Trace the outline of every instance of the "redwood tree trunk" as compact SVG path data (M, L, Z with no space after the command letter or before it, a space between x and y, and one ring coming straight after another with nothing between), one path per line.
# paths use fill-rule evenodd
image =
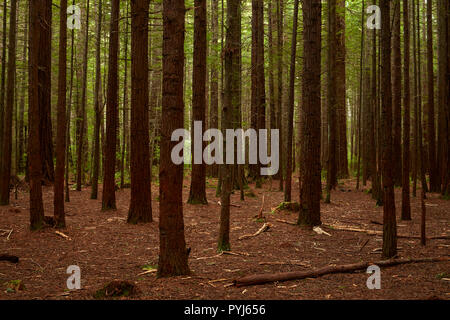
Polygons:
M171 159L171 150L178 143L171 141L172 131L184 127L183 79L185 25L185 8L184 1L174 0L163 0L163 66L162 111L160 166L159 178L160 182L160 220L159 224L160 236L160 250L158 268L158 276L163 277L189 274L188 257L184 233L182 194L183 188L183 164L175 165Z
M393 173L394 185L401 186L402 182L402 173L401 166L402 168L401 155L401 83L402 76L401 67L400 21L400 0L396 0L392 2L393 10L393 23L392 46L393 53L392 62L392 87L393 99L392 103L393 113L393 154L392 156L393 160L392 164L393 168Z
M116 209L115 188L115 173L116 157L117 139L118 117L118 62L119 40L119 22L120 0L111 0L111 15L109 49L109 60L107 92L106 138L103 185L102 204L102 210L107 210Z
M2 149L2 156L0 176L0 205L9 205L10 195L10 181L12 157L12 119L14 106L15 88L16 56L16 22L17 0L11 0L9 31L9 40L7 77L6 100L4 118Z
M206 0L195 0L194 5L195 9L194 20L194 42L193 65L193 79L192 77L193 89L192 105L193 113L193 121L202 122L202 130L200 138L202 149L194 152L197 141L195 141L195 133L192 134L192 151L193 159L190 192L188 202L189 204L207 204L206 193L206 167L203 158L203 151L205 144L203 141L203 132L206 126L205 118L206 104L206 40L206 28L207 24L206 17Z
M95 78L94 101L95 120L94 127L94 133L93 137L94 141L93 156L93 171L92 178L91 199L97 199L98 195L98 185L100 162L100 130L101 118L103 115L103 106L101 106L101 75L101 65L100 54L101 38L102 16L102 0L98 0L97 25L96 53L96 73Z
M303 41L304 49L303 70L304 78L302 82L303 110L302 114L303 118L302 125L300 129L302 140L301 150L308 150L308 152L302 152L301 157L300 210L297 224L313 226L321 224L320 215L321 179L320 150L320 124L321 120L320 107L321 102L320 95L321 87L320 83L321 67L321 2L316 0L304 0L302 8L303 10Z
M42 198L42 159L40 143L41 139L40 121L42 116L40 105L43 101L39 99L39 84L42 77L41 68L45 68L39 58L40 53L43 49L40 37L44 37L45 29L50 27L45 20L45 11L49 9L48 7L50 3L46 1L29 1L30 23L29 61L29 108L28 112L29 122L28 156L30 191L30 229L35 230L42 229L44 222L44 210Z
M408 0L403 0L403 18L404 40L404 66L403 64L404 72L404 94L403 103L404 107L403 114L403 156L402 171L403 169L402 178L402 211L401 216L402 220L411 220L410 193L410 69L410 40Z
M66 52L67 42L67 0L61 0L60 5L60 32L59 55L58 93L57 120L56 156L56 164L54 190L54 214L55 222L57 227L65 227L64 196L64 184L65 162L66 134L66 74L67 56Z
M382 143L381 147L382 159L381 168L382 166L382 183L384 194L383 221L383 249L382 254L384 258L390 258L396 255L397 251L397 238L395 209L394 186L393 178L392 155L392 102L391 79L391 50L390 11L390 0L380 0L381 18L381 100L381 125Z
M293 158L292 154L293 134L294 103L295 89L295 63L296 59L297 39L298 12L299 6L299 1L295 0L294 4L293 25L293 29L291 47L290 77L289 89L288 114L287 146L286 177L285 187L284 194L284 202L291 202L291 192L292 170L292 164Z
M131 140L131 197L130 206L127 223L152 222L151 189L150 154L149 143L149 123L148 119L149 97L148 64L148 24L149 0L133 0L131 3L131 62Z

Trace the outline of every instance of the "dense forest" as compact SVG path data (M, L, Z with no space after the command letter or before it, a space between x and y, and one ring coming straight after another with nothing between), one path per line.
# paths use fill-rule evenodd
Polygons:
M391 292L372 297L417 297L421 293L442 297L449 289L435 275L448 269L450 193L450 4L448 0L110 0L1 0L0 14L0 260L29 264L29 268L11 270L11 264L0 265L0 284L18 277L35 289L8 288L26 298L56 294L66 282L46 286L30 272L30 268L55 268L50 279L64 279L66 266L76 264L88 272L93 288L117 277L145 287L143 298L157 294L140 283L154 272L151 285L170 291L157 296L191 298L202 294L203 286L185 279L200 277L209 289L215 298L240 298L242 289L228 294L224 281L233 280L234 287L318 277L325 274L365 270L376 252L379 266L404 265L404 271L434 278L426 286L419 282L398 294ZM364 290L345 293L330 293L334 297L362 297ZM272 298L267 284L250 296ZM327 297L310 283L311 298ZM274 295L287 300L295 297L283 291ZM114 277L98 271L112 266ZM173 133L185 128L183 136Z

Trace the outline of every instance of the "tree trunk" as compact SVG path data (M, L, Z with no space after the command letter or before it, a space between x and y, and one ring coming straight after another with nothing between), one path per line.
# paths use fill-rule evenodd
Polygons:
M403 156L402 171L403 169L402 178L402 211L401 216L402 220L411 220L410 193L410 69L410 40L408 0L403 0L403 18L404 40L404 48L403 52L404 56L403 75L404 73L404 92L403 103L404 107L403 114Z
M55 225L61 228L65 227L64 194L64 182L65 160L66 136L66 81L67 55L66 51L67 43L67 0L62 0L60 3L60 29L59 58L58 91L57 122L56 155L55 183L54 184L54 213Z
M303 66L303 70L304 78L302 82L303 110L303 119L301 129L301 133L302 141L301 150L309 150L302 153L301 160L300 208L298 220L298 224L312 226L321 225L320 214L321 180L320 153L320 124L321 120L320 109L320 95L321 55L321 2L313 0L304 0L302 9L303 13L303 22L304 26L303 35L304 53Z
M428 92L428 121L427 125L428 137L428 157L430 180L430 192L439 192L440 190L437 168L436 157L436 146L435 123L434 98L434 81L433 58L433 46L432 11L432 1L428 0L427 3L427 68L428 86L427 84Z
M402 76L401 65L400 23L400 0L396 0L392 2L393 12L392 47L392 90L393 98L392 102L393 114L393 152L392 159L394 185L400 187L402 182L401 157L401 83Z
M118 118L118 62L119 40L119 22L120 0L112 0L110 29L109 52L109 65L107 91L107 96L106 135L105 157L104 166L103 188L102 201L102 210L116 210L115 187L115 174L116 158L117 140Z
M382 159L381 168L382 166L382 184L384 192L383 223L383 249L382 254L384 258L390 258L395 256L397 252L397 235L396 226L395 205L392 160L392 102L391 79L391 45L390 16L390 4L389 0L380 0L381 18L381 81L381 125L382 143L381 147Z
M6 99L3 128L2 155L0 178L0 205L9 205L10 195L10 184L12 155L12 119L14 106L15 88L16 56L16 32L17 0L11 0L9 31L9 40L7 76Z
M206 75L207 71L206 66L206 28L207 24L206 17L206 0L196 0L194 4L195 8L194 19L194 37L193 70L192 84L193 86L192 107L193 111L193 121L202 123L202 131L199 133L195 131L192 135L192 151L193 159L190 191L188 203L193 204L207 204L206 193L206 167L203 158L203 151L205 144L203 141L203 132L206 127L205 117L206 105ZM202 149L195 150L198 144Z
M42 196L42 158L40 142L41 138L40 122L42 114L40 104L43 102L39 98L40 93L39 84L42 80L41 68L45 68L39 58L41 51L45 49L42 46L41 39L49 26L45 20L45 11L49 9L49 2L45 1L29 1L30 23L29 62L29 108L28 112L29 122L28 157L29 169L30 193L30 230L36 230L41 229L44 224L44 210Z
M299 10L299 1L295 0L294 4L293 23L293 27L291 47L290 77L289 86L288 117L287 146L286 176L285 188L284 193L284 202L291 202L291 191L292 171L293 151L292 153L293 137L293 129L294 107L295 85L295 63L296 59L297 39L298 12Z
M94 100L95 121L94 124L94 134L93 138L94 142L93 154L93 173L92 178L91 199L97 199L98 195L98 181L99 177L100 157L100 128L101 118L103 115L103 108L101 104L101 61L100 56L101 42L101 38L102 16L103 15L102 8L102 0L98 0L97 9L98 7L97 17L96 48L96 73L95 77Z
M152 222L151 189L151 174L150 170L148 106L149 102L148 59L148 22L149 0L136 0L131 2L132 32L131 51L131 73L131 134L130 138L131 146L131 197L127 223L135 224L141 222L145 223Z
M345 30L345 0L337 0L336 29L336 94L337 130L338 162L337 175L341 178L347 178L349 174L348 169L347 136L347 117L346 98L347 100L346 91L346 53Z
M218 122L219 121L218 114L219 110L218 106L219 102L218 73L219 53L218 44L218 0L211 0L211 48L210 46L211 54L211 61L210 66L211 70L210 83L210 111L209 128L219 129ZM218 177L218 167L217 163L210 166L210 175L213 177Z
M82 184L83 180L84 170L84 166L83 159L84 161L85 143L85 139L84 135L86 126L87 125L85 120L87 93L87 71L88 57L89 23L89 6L90 0L87 0L86 9L85 35L85 39L83 57L83 70L82 89L81 104L81 108L79 116L80 126L79 139L77 147L77 183L76 190L81 191Z
M158 276L163 277L189 274L188 259L184 231L182 195L183 187L183 164L175 165L171 159L171 150L177 144L171 140L172 131L184 127L183 75L184 54L185 6L183 1L171 0L163 0L163 71L162 116L160 166L159 178L160 182L160 220L159 224L160 236L160 253L158 267Z
M327 62L328 66L327 89L328 132L328 147L327 170L327 194L325 202L330 203L330 193L337 185L337 163L338 159L337 128L337 77L336 46L337 42L336 27L336 0L328 0L328 57Z

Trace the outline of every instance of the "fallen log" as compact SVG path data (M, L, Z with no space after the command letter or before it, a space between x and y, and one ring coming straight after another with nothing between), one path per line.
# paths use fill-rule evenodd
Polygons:
M386 267L404 264L413 263L438 262L450 261L449 255L444 257L439 257L415 259L394 259L371 262L362 262L351 264L332 266L328 266L317 269L306 271L298 271L268 274L251 275L239 278L233 281L233 284L238 287L263 284L273 282L277 282L302 279L307 278L314 278L329 274L354 272L355 271L367 269L368 266L372 265L376 265L380 267Z

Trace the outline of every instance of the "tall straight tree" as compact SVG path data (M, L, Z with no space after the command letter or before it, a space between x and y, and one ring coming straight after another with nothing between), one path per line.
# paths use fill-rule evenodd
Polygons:
M39 104L41 116L40 117L40 128L41 134L40 139L40 143L42 159L42 170L44 182L49 183L54 181L53 147L51 113L51 63L52 31L52 0L40 0L45 2L45 10L42 17L43 21L41 22L47 25L39 27L42 34L40 38L40 46L41 48L39 56L40 62L39 76L40 80L39 84Z
M206 32L207 23L206 18L206 0L195 0L194 5L195 9L194 16L194 42L193 65L193 78L192 76L193 90L192 104L193 112L193 121L202 123L202 131L194 130L192 148L193 159L190 192L188 203L195 204L207 204L206 193L206 167L203 161L203 132L206 126L205 118L206 106L206 75L207 71L206 64Z
M328 0L328 60L327 94L328 128L328 148L327 171L327 195L325 201L329 203L331 190L337 186L337 158L338 154L337 135L337 77L336 46L337 42L336 27L337 26L336 19L336 8L337 0Z
M118 62L119 40L119 22L120 0L111 0L111 13L109 45L109 65L107 89L106 141L104 167L102 205L102 210L107 210L116 209L115 188L115 173L116 157L117 139L118 117Z
M302 94L303 98L302 109L302 124L300 131L302 141L301 150L309 150L301 153L300 196L300 210L298 220L298 224L302 225L315 226L321 224L320 213L321 181L320 144L321 132L320 128L321 120L321 113L320 109L321 101L320 96L321 86L320 82L321 74L321 1L315 0L304 0L302 8L303 14L303 52L304 56L303 63L303 71L304 77L302 83Z
M401 186L402 182L402 173L401 166L402 168L401 139L401 93L402 89L401 87L402 81L401 58L400 26L400 0L396 0L392 2L393 10L392 44L392 93L393 101L392 99L393 117L393 152L392 156L393 160L392 164L393 168L393 174L394 184L397 186Z
M347 127L346 90L347 86L346 81L346 53L345 30L345 0L337 0L336 13L336 83L336 95L337 129L337 148L338 152L337 157L338 168L337 169L339 177L344 178L349 176L348 167L347 134Z
M239 56L240 30L240 21L239 16L240 4L240 0L229 0L227 7L227 21L226 36L224 52L224 66L225 70L224 89L224 101L222 113L222 131L229 129L233 129L233 117L234 111L239 105L239 67L240 61ZM222 182L221 198L220 221L220 225L218 243L218 252L230 251L230 239L229 235L230 229L230 197L232 189L232 165L228 164L223 164L220 166ZM227 144L235 142L227 140L224 147L224 153L223 158L226 159L226 150L230 148Z
M299 1L295 0L294 4L293 23L293 27L291 47L290 77L289 85L288 116L287 145L286 177L285 187L284 194L284 202L291 202L291 192L292 170L293 154L292 150L293 140L293 129L294 107L295 85L295 73L297 41L298 9L299 11Z
M101 42L102 18L102 0L97 0L98 2L97 7L97 19L96 42L96 58L95 77L94 100L94 107L95 117L93 138L94 142L93 155L93 169L92 178L91 199L97 199L98 195L98 181L99 177L100 157L100 130L101 120L103 113L103 106L101 106L101 60L100 56Z
M382 254L384 258L391 258L395 256L397 252L397 238L394 191L393 171L392 162L392 150L393 146L392 139L392 105L391 70L391 41L390 18L390 0L380 0L381 20L381 115L381 125L382 143L381 147L382 159L381 165L382 175L382 183L384 194L383 221L383 245Z
M9 205L10 195L10 184L12 155L12 125L14 104L15 90L16 55L16 32L17 0L11 0L9 30L9 41L8 57L6 99L3 128L2 156L0 176L0 205Z
M439 192L440 190L436 159L436 144L435 121L434 89L434 81L433 58L433 32L432 9L433 0L428 0L427 3L427 76L428 80L427 87L428 91L427 95L428 103L427 131L428 135L428 158L430 181L430 192Z
M61 0L60 5L60 26L59 45L59 58L58 91L57 118L56 156L55 178L54 189L54 216L56 227L65 227L64 194L65 153L66 145L66 81L67 55L66 51L67 47L67 0Z
M410 100L410 46L409 11L409 4L408 0L403 0L403 14L404 46L403 55L404 53L403 74L404 89L403 96L403 103L404 107L403 114L403 147L402 170L403 170L402 177L402 209L401 216L402 220L411 220L410 193Z
M450 66L449 60L449 30L449 16L448 11L450 6L446 0L438 0L438 103L439 107L438 112L438 153L438 159L437 157L442 194L450 194L450 174L448 173L450 170L450 157L448 153L450 152L449 138L450 132L450 124L447 122L450 121L449 93L449 81L448 74Z
M209 128L218 128L219 93L218 81L219 75L218 67L219 63L218 36L218 16L219 12L218 7L219 0L211 0L211 35L210 58L211 59L210 68L211 75L210 76L210 97ZM210 175L214 177L218 177L218 167L217 163L210 166Z
M2 43L2 58L1 56L2 62L1 71L0 94L0 168L3 157L2 156L3 128L4 119L5 97L6 69L7 41L6 43L7 37L6 38L7 28L7 0L3 0L3 20L2 18L3 23L2 32L3 36Z
M149 142L149 91L148 68L148 30L149 0L132 0L131 5L131 115L131 197L130 206L127 223L152 222L151 189L150 155Z
M86 7L85 35L83 53L82 94L81 98L81 102L80 119L79 117L80 125L79 138L77 146L77 181L76 190L81 191L84 170L83 165L85 146L86 141L84 136L85 132L85 128L87 124L85 115L86 111L87 95L87 75L88 57L89 35L89 18L90 0L87 0Z
M29 120L28 157L30 189L30 230L36 230L41 229L44 224L44 210L42 196L42 157L40 144L41 138L40 121L42 116L40 105L43 102L39 98L40 93L39 86L42 76L41 69L45 70L45 66L39 58L40 54L45 48L42 47L41 37L45 37L45 34L50 26L45 19L45 12L51 4L47 1L29 1L30 23L29 48L29 84L28 88L29 94L29 105L28 114Z
M171 140L172 132L184 126L183 76L184 63L185 59L184 51L185 29L185 6L184 1L174 0L163 0L163 73L162 96L162 118L160 152L160 170L159 174L160 186L160 219L159 223L160 237L160 250L157 276L163 277L189 274L188 259L184 231L182 195L183 187L183 164L174 164L171 158L171 152L176 143Z
M265 128L265 86L264 63L264 15L263 0L252 0L252 44L251 57L252 61L251 76L251 127L256 130ZM254 165L250 165L250 174L256 181L257 187L260 187L261 181L259 166L260 165L256 164Z

